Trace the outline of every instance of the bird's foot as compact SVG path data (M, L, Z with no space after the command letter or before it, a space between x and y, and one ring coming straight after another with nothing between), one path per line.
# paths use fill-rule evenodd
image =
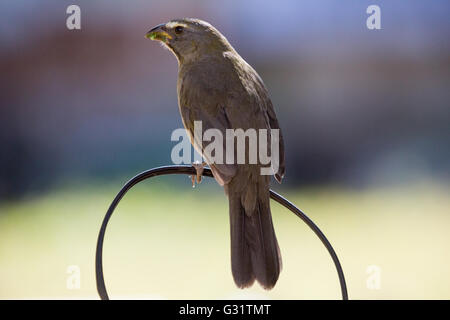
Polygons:
M206 162L204 162L200 163L199 161L195 161L192 165L196 170L196 175L194 176L195 175L190 176L192 182L192 186L194 189L195 185L195 182L197 182L197 184L201 183L202 179L202 174L204 170L204 167L207 165Z

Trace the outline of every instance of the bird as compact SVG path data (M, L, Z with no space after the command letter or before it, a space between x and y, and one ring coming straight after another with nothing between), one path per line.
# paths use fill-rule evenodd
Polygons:
M194 121L202 121L203 130L214 128L224 132L228 129L272 129L279 130L279 166L274 175L279 184L285 175L284 152L284 143L279 124L267 89L260 76L238 53L221 33L209 23L199 19L183 18L170 21L156 26L146 33L146 38L157 41L174 54L178 62L178 75L177 86L178 104L183 124L195 149L201 153L204 147L201 142L194 140ZM229 202L230 233L231 241L231 269L234 282L238 288L247 288L253 285L256 280L264 289L271 290L277 282L282 268L282 259L273 224L270 207L270 176L260 174L261 163L252 164L246 163L214 163L205 159L219 185L223 186ZM201 172L201 168L197 167L197 173Z

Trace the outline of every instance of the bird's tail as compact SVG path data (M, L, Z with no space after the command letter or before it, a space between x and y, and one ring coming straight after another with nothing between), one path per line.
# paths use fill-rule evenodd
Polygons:
M229 192L230 225L231 229L231 254L232 272L235 283L238 287L243 288L251 286L255 279L266 289L272 289L277 282L282 266L281 256L271 217L269 193L258 194L253 212L246 212L242 202L241 194Z

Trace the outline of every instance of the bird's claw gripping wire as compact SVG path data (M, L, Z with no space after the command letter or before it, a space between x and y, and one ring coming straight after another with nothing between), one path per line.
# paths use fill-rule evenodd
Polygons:
M199 161L195 161L192 165L195 169L196 170L196 174L195 176L193 175L190 176L192 183L192 187L195 188L195 183L200 184L202 180L202 176L204 169L205 166L207 165L206 162L204 162L200 163Z

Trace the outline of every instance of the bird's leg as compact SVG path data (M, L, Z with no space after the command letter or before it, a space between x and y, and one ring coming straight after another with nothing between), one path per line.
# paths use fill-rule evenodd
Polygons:
M199 161L195 161L192 165L196 170L196 175L194 176L195 175L190 176L192 181L192 187L195 187L195 182L197 182L197 184L201 183L202 179L202 174L204 170L204 167L207 165L206 162L204 162L200 163Z

